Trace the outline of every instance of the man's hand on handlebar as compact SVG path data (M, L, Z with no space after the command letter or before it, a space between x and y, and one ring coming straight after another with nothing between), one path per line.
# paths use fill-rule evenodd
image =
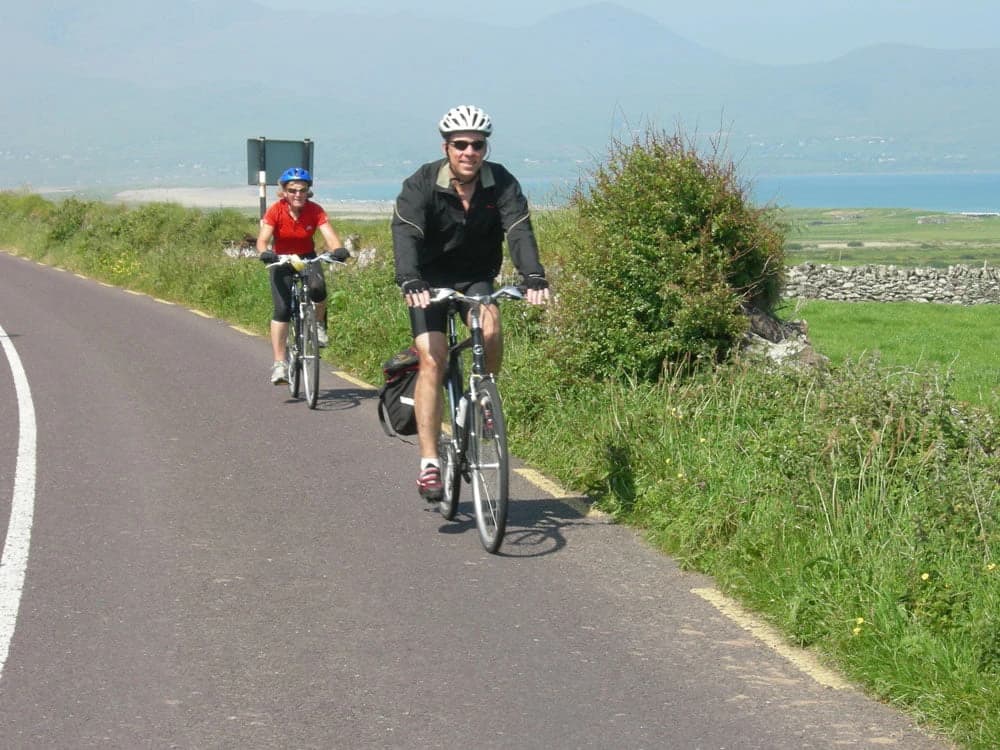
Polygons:
M265 264L269 264L277 262L279 256L272 250L265 250L259 254L259 260Z
M409 307L414 307L425 308L429 306L431 301L430 286L425 280L417 278L405 281L400 286Z

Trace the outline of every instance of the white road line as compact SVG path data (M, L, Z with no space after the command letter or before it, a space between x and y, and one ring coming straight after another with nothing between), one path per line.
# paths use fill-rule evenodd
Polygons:
M0 679L8 655L19 609L29 551L34 507L36 467L36 424L34 407L26 374L16 351L4 329L0 325L0 340L10 365L18 401L19 422L18 447L9 524L0 564Z

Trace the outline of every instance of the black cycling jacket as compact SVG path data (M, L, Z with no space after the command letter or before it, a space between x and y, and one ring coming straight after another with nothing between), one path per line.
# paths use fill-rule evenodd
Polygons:
M502 243L506 235L512 262L522 275L544 275L544 267L540 264L527 201L516 178L499 163L483 162L478 185L466 214L459 196L450 183L450 172L445 158L422 166L404 182L394 208L392 228L397 284L420 278L435 286L448 286L462 282L492 280L499 274L502 260Z

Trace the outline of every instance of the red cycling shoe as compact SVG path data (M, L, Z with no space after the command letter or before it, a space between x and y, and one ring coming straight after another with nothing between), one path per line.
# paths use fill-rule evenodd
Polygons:
M439 467L431 465L421 470L417 480L417 487L420 495L426 502L439 502L443 496L443 485Z

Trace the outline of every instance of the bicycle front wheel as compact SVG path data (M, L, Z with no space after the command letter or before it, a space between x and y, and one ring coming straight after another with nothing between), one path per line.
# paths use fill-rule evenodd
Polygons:
M316 314L316 309L312 303L305 306L302 326L303 358L302 356L305 395L309 408L314 409L317 403L320 366L320 355Z
M439 442L439 456L442 463L443 497L439 503L439 511L446 520L452 520L456 513L459 501L461 482L459 460L454 438L442 432Z
M286 348L288 363L288 385L290 394L294 398L298 398L300 393L302 364L301 333L301 320L297 315L293 315L288 327L286 342Z
M482 380L477 387L475 400L473 404L468 442L468 458L473 488L475 513L480 540L487 552L496 553L502 542L506 528L508 508L509 470L505 424L498 390L493 380Z

